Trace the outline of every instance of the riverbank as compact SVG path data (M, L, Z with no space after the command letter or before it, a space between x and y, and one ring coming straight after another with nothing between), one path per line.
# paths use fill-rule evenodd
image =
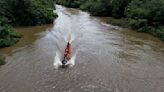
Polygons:
M21 48L22 48L30 46L28 45L34 43L40 36L39 34L43 33L47 30L45 29L51 28L53 24L43 24L45 25L30 26L20 27L16 27L15 30L19 33L23 35L17 43L9 47L1 48L0 49L1 53L0 54L8 55L12 55L12 53L20 49Z
M7 47L13 45L18 42L22 35L20 33L16 32L14 28L10 25L8 23L6 19L1 17L0 18L0 48Z
M117 19L112 17L108 17L107 19L107 23L110 24L114 25L115 26L120 26L125 28L129 28L127 19L123 18L121 19Z
M0 54L0 66L5 64L5 60L4 56L1 56Z
M21 37L21 34L16 31L15 31L14 27L29 26L33 26L37 25L53 23L54 19L58 16L52 12L55 8L53 0L47 0L49 1L41 0L14 0L10 1L6 0L1 0L0 2L0 6L4 6L0 9L0 48L5 47L11 46L18 42Z
M135 29L131 28L132 27L128 24L128 20L124 18L118 19L112 17L108 17L107 19L107 23L110 24L111 24L115 26L121 26L119 27L129 28L139 32L142 32L150 34L158 38L163 41L164 41L164 26L154 27L150 26L146 26L144 27L139 29Z
M58 16L54 13L53 14L53 10L55 10L54 1L52 0L11 0L1 0L0 2L0 6L2 6L0 9L0 48L4 48L9 49L6 47L12 46L20 41L22 37L27 37L28 32L30 32L30 28L27 32L27 34L21 34L21 32L16 31L15 27L35 26L38 25L53 23L54 19ZM0 57L0 65L6 64L4 62L4 61L2 57ZM37 30L32 30L35 31ZM28 39L30 39L29 37ZM0 54L2 54L1 52Z
M45 33L45 30L52 27L52 24L43 24L45 25L31 26L21 27L17 27L16 26L15 31L21 34L22 35L23 35L15 45L14 43L14 45L3 48L0 48L0 66L5 64L8 62L5 62L5 58L12 55L12 54L21 50L25 48L30 46L30 45L35 43L35 41L41 37L40 34Z

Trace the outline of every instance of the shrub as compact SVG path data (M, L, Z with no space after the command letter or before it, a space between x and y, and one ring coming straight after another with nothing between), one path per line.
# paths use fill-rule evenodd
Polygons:
M147 21L147 25L152 26L159 26L164 24L164 1L162 0L133 0L126 9L126 12L125 12L128 18L135 20L139 22L141 22L137 20L145 20ZM143 26L145 26L144 24Z
M111 14L111 9L110 0L89 0L87 1L83 4L80 6L80 9L88 11L93 15L96 16L107 16Z
M90 0L88 1L87 1L84 3L80 5L80 9L84 10L85 11L89 11L92 4L92 1Z
M13 45L14 44L18 41L21 36L21 34L17 32L12 28L14 27L9 26L7 23L7 19L2 17L0 17L0 47L4 47Z
M53 0L1 0L0 3L1 8L0 9L0 15L9 19L13 25L30 25L43 24L53 22L53 18L55 17L53 13L54 6L53 4Z
M164 27L157 27L157 28L150 26L146 26L148 27L143 27L139 29L140 31L145 32L152 34L152 35L157 37L164 41Z
M106 20L108 20L107 23L118 26L121 26L126 28L129 27L127 19L124 18L120 19L115 18L111 17L110 17Z
M114 0L111 2L112 8L112 17L118 18L125 17L124 10L125 12L125 9L131 1L132 0Z
M142 26L147 26L147 20L145 19L128 19L129 26L133 28L134 29L138 29L144 27Z

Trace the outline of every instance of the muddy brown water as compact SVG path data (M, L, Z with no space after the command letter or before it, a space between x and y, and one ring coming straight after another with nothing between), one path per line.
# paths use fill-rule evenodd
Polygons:
M0 67L0 92L164 92L164 42L163 42L152 36L144 33L141 33L128 29L110 25L105 23L106 19L104 18L100 18L92 17L87 13L79 10L66 8L57 5L57 13L59 16L54 23L54 27L61 30L62 30L64 34L67 30L69 24L71 30L77 34L83 35L80 39L79 53L78 53L75 66L71 68L61 69L54 69L53 63L56 49L54 47L54 42L55 40L48 36L51 34L46 30L53 27L53 25L45 25L33 27L17 28L17 31L21 32L24 36L17 44L11 47L0 49L0 53L6 56L7 65ZM50 31L56 31L55 29Z

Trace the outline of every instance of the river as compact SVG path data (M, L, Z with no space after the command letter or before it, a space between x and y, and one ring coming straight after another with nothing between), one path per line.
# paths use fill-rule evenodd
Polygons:
M54 22L54 25L46 25L31 27L17 28L16 30L20 32L24 35L19 42L15 45L11 47L0 49L0 53L6 56L7 64L0 67L0 92L163 92L164 90L164 43L156 38L148 34L136 32L129 29L119 27L106 24L106 18L92 17L87 13L76 9L66 8L58 5L56 11L59 16ZM56 49L54 45L55 41L48 30L49 30L55 33L59 30L62 31L62 34L66 34L69 28L74 34L80 35L79 41L78 52L75 66L71 68L64 68L54 69L54 66L53 66Z

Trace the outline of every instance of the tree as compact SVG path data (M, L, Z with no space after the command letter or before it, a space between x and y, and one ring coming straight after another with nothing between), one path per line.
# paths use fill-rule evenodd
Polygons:
M112 16L116 18L126 17L125 16L124 12L125 10L125 9L131 1L132 0L112 0L111 4L112 2L111 6L112 4Z
M54 17L55 17L53 13L54 6L53 4L53 0L1 0L0 2L0 6L3 8L0 8L0 15L9 19L13 25L30 25L43 24L53 22Z
M137 25L141 25L142 22L146 22L146 25L144 25L140 26L140 28L147 25L148 26L160 26L164 24L164 1L162 0L141 0L143 1L139 0L133 0L126 9L126 12L125 13L128 18L129 18L130 22L130 24L131 24L135 23ZM131 20L137 21L132 23Z

